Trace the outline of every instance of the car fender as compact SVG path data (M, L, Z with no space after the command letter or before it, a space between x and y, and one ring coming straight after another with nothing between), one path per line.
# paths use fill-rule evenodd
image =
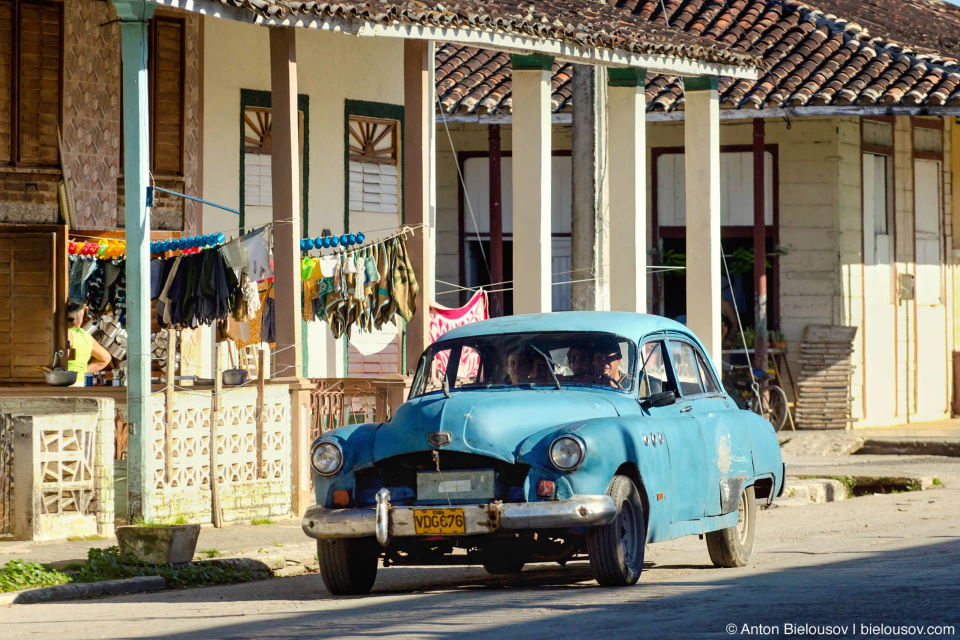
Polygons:
M313 479L317 504L330 508L333 504L333 491L344 489L353 493L355 486L354 470L372 466L374 458L374 444L375 434L383 423L371 423L367 424L347 425L325 432L313 442L310 449L311 453L315 444L321 441L331 441L337 443L342 449L344 456L343 466L335 476L321 476L313 468L312 461L308 462Z
M541 479L555 481L557 488L554 499L562 500L574 495L604 495L614 476L622 472L638 483L644 498L649 540L653 536L660 538L667 536L670 521L667 491L670 484L670 469L666 446L644 442L635 418L602 418L597 420L581 421L538 432L523 441L518 451L518 461L529 465L527 500L540 500L535 496L536 482ZM583 440L586 451L582 464L572 472L563 472L555 468L549 457L549 449L553 441L566 434L571 434Z

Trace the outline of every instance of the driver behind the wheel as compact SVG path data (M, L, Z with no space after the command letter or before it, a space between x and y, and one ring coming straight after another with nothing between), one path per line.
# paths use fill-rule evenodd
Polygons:
M593 357L594 372L598 379L598 383L602 385L608 385L614 388L620 388L626 375L619 370L623 357L618 342L611 338L602 338L596 342Z

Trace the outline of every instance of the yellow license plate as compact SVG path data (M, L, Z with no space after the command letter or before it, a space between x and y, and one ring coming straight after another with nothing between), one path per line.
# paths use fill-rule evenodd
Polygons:
M439 509L414 509L414 516L415 531L417 535L438 534L465 534L465 524L463 508L441 508Z

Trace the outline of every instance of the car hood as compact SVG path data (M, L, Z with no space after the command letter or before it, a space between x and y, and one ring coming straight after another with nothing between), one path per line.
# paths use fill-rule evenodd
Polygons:
M512 463L521 443L532 434L552 426L559 427L573 422L619 415L614 404L602 396L613 392L603 391L511 389L455 392L447 399L441 392L416 398L402 405L391 419L377 430L374 443L374 460L378 461L392 456L431 449L427 436L432 432L442 431L451 433L451 442L440 449L490 456Z

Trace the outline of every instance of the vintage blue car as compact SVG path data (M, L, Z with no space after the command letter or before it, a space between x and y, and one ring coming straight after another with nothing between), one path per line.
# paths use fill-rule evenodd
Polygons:
M390 564L478 564L495 574L519 572L527 562L560 562L586 554L599 585L634 585L643 567L645 543L704 533L711 559L719 567L743 566L751 556L755 538L757 501L769 503L782 491L784 468L774 428L754 412L740 410L724 391L701 343L685 326L658 316L611 312L570 312L507 317L471 324L450 331L426 350L419 362L408 399L386 423L349 425L325 433L312 445L311 462L317 505L308 509L301 523L305 534L317 539L321 576L331 594L366 594L373 586L380 561Z

